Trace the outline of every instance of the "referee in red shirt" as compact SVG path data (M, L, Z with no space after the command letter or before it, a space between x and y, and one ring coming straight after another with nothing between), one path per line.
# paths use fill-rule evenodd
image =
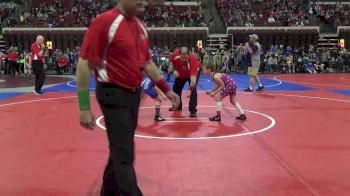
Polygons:
M170 64L169 65L169 72L172 71L175 65L175 71L174 73L175 77L175 81L173 86L173 90L176 94L180 96L180 105L178 110L182 110L182 105L181 96L183 88L186 82L189 82L189 90L187 98L190 98L189 109L191 118L195 118L197 111L197 88L196 88L199 78L199 72L201 65L195 54L189 53L189 49L186 47L182 47L182 48L175 50L169 60ZM172 107L169 111L175 111Z
M18 65L17 61L18 59L18 54L15 47L11 47L9 50L7 55L8 59L8 64L10 68L10 74L11 76L15 76L17 67Z
M157 67L151 60L147 31L140 20L136 16L144 11L144 0L119 0L116 8L108 11L98 16L92 23L86 33L82 46L77 69L77 90L80 109L80 125L91 130L95 127L95 119L90 109L89 86L89 76L90 69L94 69L96 83L96 97L103 114L108 137L110 150L108 163L104 172L101 195L111 195L140 196L142 193L137 184L137 180L134 168L134 136L137 125L141 88L140 89L141 82L145 73L166 95L172 101L174 109L178 107L180 102L179 98L169 87L165 80L161 75Z
M43 94L41 90L45 80L44 64L43 63L45 50L46 50L44 42L44 38L42 35L38 35L36 39L36 42L33 43L31 47L31 62L33 70L36 76L35 84L35 88L33 92L34 93L38 95L42 95Z

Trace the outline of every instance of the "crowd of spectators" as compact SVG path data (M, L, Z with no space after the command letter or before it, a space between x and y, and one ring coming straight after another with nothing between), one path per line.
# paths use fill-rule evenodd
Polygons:
M262 64L260 72L267 73L317 73L346 72L350 72L350 52L345 49L333 50L322 48L317 48L313 46L297 48L291 48L290 46L276 45L272 45L268 51L264 51L261 57ZM203 65L211 64L216 66L217 71L231 73L247 73L246 59L247 51L233 50L228 51L222 50L211 52L204 51L201 55L200 54Z
M309 18L307 13L304 8L303 1L297 0L231 0L216 0L216 5L219 12L226 26L243 26L247 27L258 26L306 26L315 25L315 23Z
M207 26L202 15L201 8L200 6L174 6L171 2L170 5L156 6L146 6L147 13L142 17L147 27L190 27Z
M11 4L4 4L0 5L0 19L1 27L8 26L14 26L16 24L16 20L15 15L17 9L16 8L15 4L9 3Z
M262 64L260 72L267 73L322 73L345 72L350 72L350 52L345 49L333 50L313 47L313 46L297 48L292 48L288 46L278 45L270 47L269 51L264 51L261 57ZM229 50L221 50L213 51L208 48L199 50L192 48L191 52L195 53L204 66L208 64L214 65L218 72L235 73L246 73L247 71L246 56L247 52L233 49ZM44 60L48 72L55 74L74 74L79 56L80 49L78 47L74 49L67 49L64 51L57 49L46 53ZM153 61L157 64L159 68L166 72L171 51L166 46L165 48L153 47L150 51ZM30 54L25 51L18 54L18 63L17 74L23 74L24 59L27 59ZM10 70L6 62L6 54L0 53L1 60L0 63L0 74L10 74Z
M62 50L58 49L52 50L47 51L44 55L44 63L46 70L51 73L58 74L74 74L76 69L77 63L79 58L80 48L76 47L77 48ZM16 69L16 73L13 75L23 75L25 70L24 66L26 62L29 63L29 59L30 53L27 51L18 51L15 47L11 47L4 53L0 52L0 74L11 74L11 68L9 67L7 54L16 51L18 55Z
M99 14L104 12L111 8L109 0L38 0L34 0L31 5L28 1L23 1L22 9L20 11L5 9L1 9L1 23L3 27L64 27L84 27L89 25ZM206 26L202 15L200 6L176 6L171 3L168 5L164 5L160 6L156 5L150 5L146 6L146 14L141 18L143 18L147 27L185 27Z
M349 25L350 13L350 5L346 4L342 4L341 2L332 3L332 4L321 3L317 3L313 1L310 1L308 6L309 12L309 14L311 14L316 17L320 18L321 20L327 24L333 25L333 27L336 27L340 25Z
M24 8L19 17L17 26L32 27L81 27L88 26L91 21L95 19L96 16L103 12L108 10L109 6L109 0L98 0L94 1L78 0L69 1L65 0L54 0L52 1L39 1L32 5L28 5L26 10Z
M317 25L316 19L319 18L323 21L335 26L342 25L348 25L350 21L350 7L348 4L336 3L315 3L315 1L310 1L305 5L303 0L216 0L216 4L218 12L221 16L223 21L226 26L243 26L247 27L256 26L306 26ZM6 4L0 6L0 21L2 27L12 27L16 26L29 27L85 27L101 13L109 9L111 5L109 0L35 0L31 1L23 1L20 10L13 4L6 5ZM167 5L150 5L146 6L146 13L142 17L147 27L184 27L207 26L203 17L200 2L198 6L176 6L171 2Z
M216 4L218 12L221 16L223 21L226 26L243 26L247 27L256 26L306 26L317 25L317 18L334 26L350 24L350 6L341 2L333 3L315 3L315 1L310 1L305 5L303 0L216 0ZM96 16L110 8L110 0L34 0L32 1L23 1L20 9L13 4L2 4L0 7L0 21L2 27L12 27L16 26L29 27L81 27L88 26L90 22L96 18ZM147 27L184 27L207 26L203 18L200 1L198 6L175 6L171 1L169 5L150 5L146 6L146 13L142 17Z
M303 48L295 48L279 46L272 46L269 51L266 52L264 56L264 63L265 67L264 71L271 73L313 73L336 72L350 72L350 53L345 49L335 50L331 50L324 48L318 48L311 46L307 49L302 47Z

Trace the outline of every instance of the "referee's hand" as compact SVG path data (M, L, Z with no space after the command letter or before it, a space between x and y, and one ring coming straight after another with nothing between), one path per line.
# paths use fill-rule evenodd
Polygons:
M192 91L190 89L187 94L187 98L190 98L192 94Z
M90 110L84 110L80 111L80 125L86 129L91 130L93 130L96 124L95 123L95 117Z
M177 78L179 77L179 75L178 71L174 71L174 77Z
M180 97L172 91L170 91L166 93L167 98L172 102L172 108L173 110L177 110L179 108L180 104Z

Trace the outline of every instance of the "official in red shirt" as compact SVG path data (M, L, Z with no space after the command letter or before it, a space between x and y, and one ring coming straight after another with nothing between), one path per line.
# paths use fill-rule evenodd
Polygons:
M10 74L11 76L15 76L16 72L16 70L18 66L17 59L18 61L18 55L17 51L15 47L11 47L8 51L7 55L8 59L8 63L10 70Z
M189 53L189 49L186 47L182 47L182 48L175 50L171 56L169 60L170 63L169 68L169 73L175 66L175 71L174 73L175 77L175 81L173 86L173 90L176 94L180 96L180 106L178 110L182 110L182 105L181 96L183 88L186 82L189 82L190 87L188 93L187 98L190 98L189 109L191 118L195 118L197 111L196 106L197 108L197 89L196 87L198 82L199 76L199 72L201 65L198 59L193 53ZM170 111L174 111L171 107Z
M145 73L166 95L173 103L174 108L178 107L180 101L178 96L171 90L165 80L161 75L157 67L151 60L147 31L143 25L142 21L135 16L144 12L144 0L119 0L116 8L108 11L98 16L91 24L87 31L82 45L79 62L77 68L77 91L80 110L80 124L85 128L93 130L95 123L95 118L91 111L89 93L89 72L91 68L95 71L96 89L96 97L103 114L108 136L110 152L108 163L105 169L101 191L101 195L129 195L136 196L143 195L137 184L137 180L133 164L134 162L134 135L137 124L141 89L140 90L141 81Z
M46 50L44 42L44 37L40 35L36 37L36 42L33 43L31 47L31 61L33 70L36 77L35 82L35 88L33 92L34 93L37 95L41 95L43 94L42 90L43 84L44 86L45 78L44 65L43 63L45 50Z

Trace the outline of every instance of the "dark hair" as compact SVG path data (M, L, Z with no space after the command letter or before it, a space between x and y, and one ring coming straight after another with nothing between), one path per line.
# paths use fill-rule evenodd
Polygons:
M213 72L215 71L215 67L212 65L207 65L206 64L205 69L209 69L212 73Z

